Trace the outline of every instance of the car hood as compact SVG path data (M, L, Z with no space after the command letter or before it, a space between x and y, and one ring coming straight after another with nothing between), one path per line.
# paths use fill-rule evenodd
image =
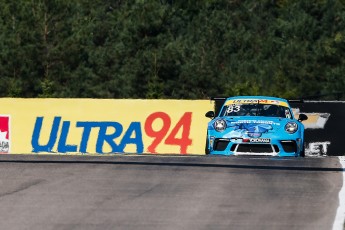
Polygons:
M226 121L227 127L222 133L223 137L232 138L237 138L235 137L242 138L249 137L256 138L260 137L265 136L270 133L275 133L283 130L286 123L293 120L285 118L267 117L251 117L245 116L247 117L228 117L216 118L209 123L209 129L214 129L213 123L217 120L222 119Z

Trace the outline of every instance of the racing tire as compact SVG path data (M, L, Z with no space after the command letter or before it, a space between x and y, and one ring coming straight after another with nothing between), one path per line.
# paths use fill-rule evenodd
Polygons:
M303 145L303 147L300 153L300 157L303 157L304 159L305 155L305 145Z
M207 137L206 141L205 150L205 155L209 155L210 153L210 151L208 147L209 147L209 142Z

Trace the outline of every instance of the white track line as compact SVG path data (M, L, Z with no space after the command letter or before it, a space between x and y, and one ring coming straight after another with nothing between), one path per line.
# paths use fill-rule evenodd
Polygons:
M342 163L343 171L343 183L342 188L339 193L339 207L338 207L334 223L333 224L333 230L344 230L345 228L344 226L345 222L345 156L340 156L339 158L341 165Z

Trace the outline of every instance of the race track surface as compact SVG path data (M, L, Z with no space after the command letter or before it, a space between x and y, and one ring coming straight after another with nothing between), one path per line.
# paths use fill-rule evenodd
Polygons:
M331 230L339 203L338 193L342 187L343 177L342 167L337 157L319 158L286 158L183 156L97 156L0 155L0 217L1 229L12 230L22 229L49 230L83 230L96 229L105 230L109 229L142 230L229 230L233 229L264 230L274 229L285 230L323 230Z

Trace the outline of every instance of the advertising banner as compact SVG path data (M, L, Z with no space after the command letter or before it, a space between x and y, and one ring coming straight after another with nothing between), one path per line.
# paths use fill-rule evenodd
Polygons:
M91 154L131 153L190 154L204 154L207 122L210 120L204 116L205 112L212 110L214 106L212 101L204 100L166 100L94 99L24 99L2 98L0 102L3 114L9 114L0 116L0 152L21 154L32 153ZM9 124L11 118L11 127Z

